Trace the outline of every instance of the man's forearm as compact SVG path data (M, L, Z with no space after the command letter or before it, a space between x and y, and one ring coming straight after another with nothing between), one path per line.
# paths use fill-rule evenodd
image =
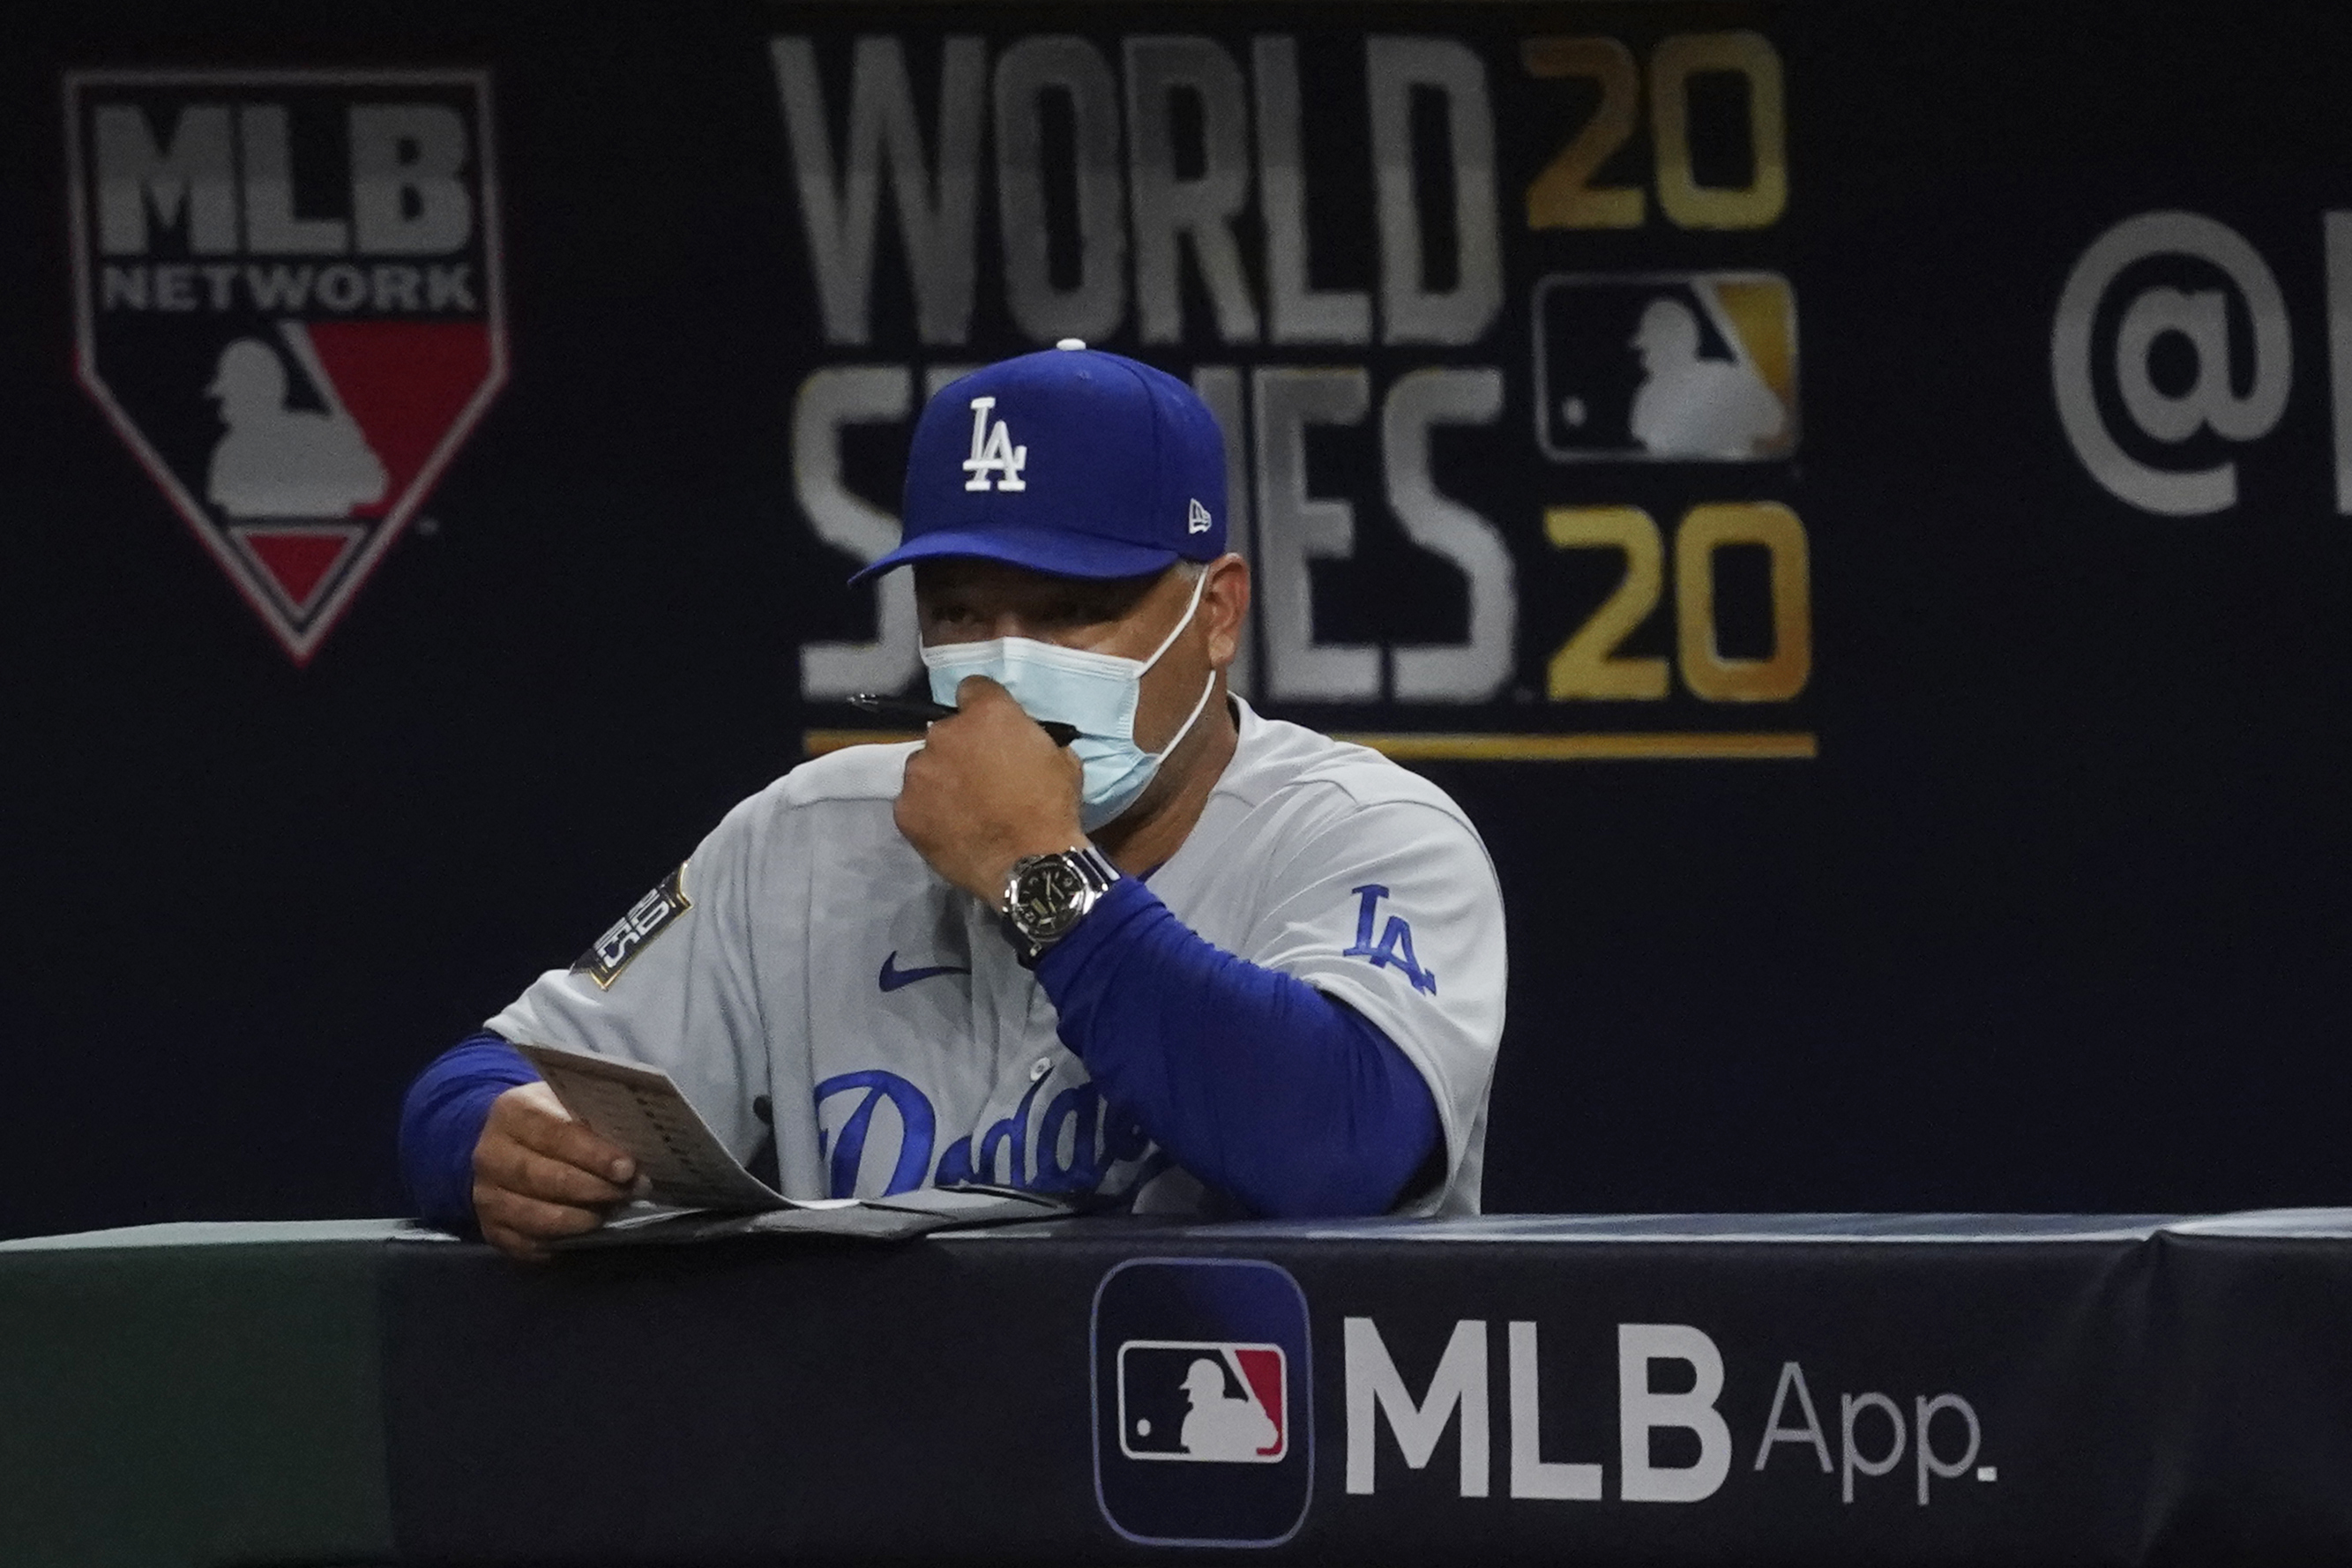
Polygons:
M414 1081L404 1100L398 1136L402 1174L424 1220L446 1229L470 1229L474 1224L472 1195L474 1153L492 1105L508 1089L538 1081L538 1075L504 1038L487 1031L472 1036L429 1064Z
M1181 922L1139 879L1118 882L1071 935L1039 962L1037 974L1059 1013L1061 1037L1086 1064L1108 1100L1125 1109L1189 1172L1263 1214L1286 1215L1371 1214L1386 1210L1442 1137L1435 1104L1422 1076L1396 1045L1361 1016L1291 975L1264 968L1214 947Z

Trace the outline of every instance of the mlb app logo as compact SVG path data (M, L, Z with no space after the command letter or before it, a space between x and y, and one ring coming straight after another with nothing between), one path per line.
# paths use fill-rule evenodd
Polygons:
M298 664L311 656L425 499L505 378L506 356L488 76L471 71L186 71L69 72L64 82L79 379L238 591Z
M1297 1535L1311 1501L1313 1432L1308 1319L1304 1295L1287 1271L1267 1262L1220 1259L1139 1259L1113 1268L1097 1291L1093 1328L1097 1491L1105 1519L1119 1535L1144 1545L1276 1546Z
M1538 447L1555 461L1748 462L1784 458L1796 450L1799 430L1794 292L1784 277L1766 272L1554 274L1537 285L1534 315L1535 407Z

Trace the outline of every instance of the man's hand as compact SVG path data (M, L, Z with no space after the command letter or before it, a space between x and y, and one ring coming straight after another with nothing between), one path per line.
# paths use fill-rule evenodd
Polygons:
M996 681L973 675L957 688L958 714L932 724L925 745L909 757L894 818L900 832L946 879L996 908L1013 862L1024 855L1057 853L1085 842L1078 810L1081 763L1066 749L1056 746Z
M485 1238L512 1258L544 1258L548 1241L588 1232L602 1224L606 1208L628 1198L636 1172L630 1156L573 1119L544 1082L509 1088L495 1100L474 1153L473 1206Z

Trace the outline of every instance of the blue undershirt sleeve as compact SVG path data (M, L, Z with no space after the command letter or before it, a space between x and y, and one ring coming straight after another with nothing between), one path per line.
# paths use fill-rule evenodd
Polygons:
M403 1177L423 1219L444 1229L470 1231L476 1223L471 1201L473 1155L493 1102L509 1088L539 1081L539 1076L504 1037L487 1031L470 1037L430 1063L414 1081L404 1100L399 1131L399 1157Z
M1223 952L1192 931L1138 878L1116 883L1076 930L1040 961L1035 973L1058 1013L1060 1037L1084 1062L1109 1101L1126 1110L1186 1171L1263 1215L1281 1216L1368 1215L1385 1212L1439 1143L1442 1133L1433 1098L1422 1076L1395 1043L1362 1016L1297 978Z

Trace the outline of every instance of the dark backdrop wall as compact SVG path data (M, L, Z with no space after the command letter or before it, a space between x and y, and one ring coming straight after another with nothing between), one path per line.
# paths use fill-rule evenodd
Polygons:
M404 1081L543 967L568 963L738 798L856 723L841 695L916 673L892 602L842 580L886 542L911 411L949 370L1075 334L1193 376L1226 421L1262 607L1244 688L1266 710L1383 742L1456 794L1494 848L1512 916L1511 1023L1496 1089L1487 1198L1497 1209L2198 1208L2347 1200L2346 601L2352 542L2352 123L2339 111L2344 12L2202 5L415 6L369 10L253 4L16 16L0 49L0 627L11 928L0 1231L397 1209L390 1129Z

